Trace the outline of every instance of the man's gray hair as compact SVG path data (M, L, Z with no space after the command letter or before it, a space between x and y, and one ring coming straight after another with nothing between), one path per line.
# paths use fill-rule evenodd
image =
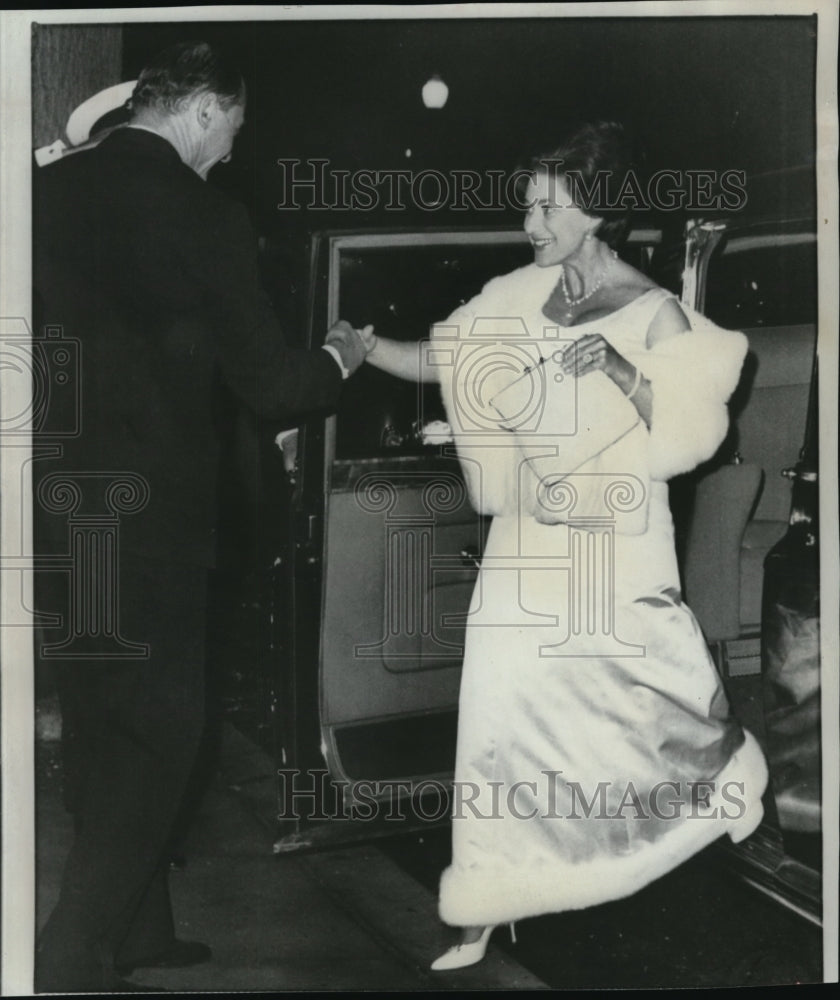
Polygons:
M146 110L167 114L177 113L196 94L207 92L217 96L222 107L227 108L245 100L245 83L240 71L220 50L203 41L177 43L159 53L141 72L131 99L131 107L134 114Z

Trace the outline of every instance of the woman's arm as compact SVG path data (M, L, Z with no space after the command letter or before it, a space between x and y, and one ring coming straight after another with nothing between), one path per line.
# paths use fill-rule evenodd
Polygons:
M604 371L628 397L647 426L651 428L653 412L653 394L650 382L641 371L614 349L600 333L586 336L567 349L562 366L565 374L571 374L576 378L591 371L599 369ZM687 318L675 301L669 298L658 311L647 332L646 345L648 349L670 336L688 332L690 328Z
M372 327L365 327L360 333L367 349L366 361L378 368L394 376L414 382L432 382L438 380L436 369L423 363L423 348L429 342L400 341L379 337L374 334Z

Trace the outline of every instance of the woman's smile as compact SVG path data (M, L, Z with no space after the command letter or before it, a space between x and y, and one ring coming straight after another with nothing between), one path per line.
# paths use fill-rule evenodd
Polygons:
M544 267L561 263L577 252L588 233L597 228L599 220L585 214L573 202L563 178L538 171L530 180L526 197L528 206L523 227L534 249L536 264Z

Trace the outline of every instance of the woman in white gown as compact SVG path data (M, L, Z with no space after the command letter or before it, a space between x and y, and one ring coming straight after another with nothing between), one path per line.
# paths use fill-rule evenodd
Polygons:
M490 282L479 295L435 327L430 344L389 341L367 331L368 362L404 378L439 381L473 505L494 516L470 610L461 685L455 779L452 862L441 878L440 917L463 930L462 941L435 961L433 969L457 968L481 960L494 925L544 913L585 907L631 894L726 833L739 841L761 821L766 768L755 740L734 720L696 620L681 598L666 480L711 457L727 433L727 399L738 382L746 339L683 311L676 300L613 252L628 222L608 207L628 168L621 126L601 123L584 127L536 167L528 187L525 229L534 248L535 263ZM582 200L600 170L609 180L600 205Z

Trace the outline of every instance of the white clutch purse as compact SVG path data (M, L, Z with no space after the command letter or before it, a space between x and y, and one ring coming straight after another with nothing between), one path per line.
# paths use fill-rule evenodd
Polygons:
M642 534L647 528L647 430L635 407L605 373L595 371L578 379L564 374L555 356L547 356L492 395L488 402L499 417L499 426L513 433L527 473L519 489L526 506L537 520L546 523L615 523L615 530L628 534Z

